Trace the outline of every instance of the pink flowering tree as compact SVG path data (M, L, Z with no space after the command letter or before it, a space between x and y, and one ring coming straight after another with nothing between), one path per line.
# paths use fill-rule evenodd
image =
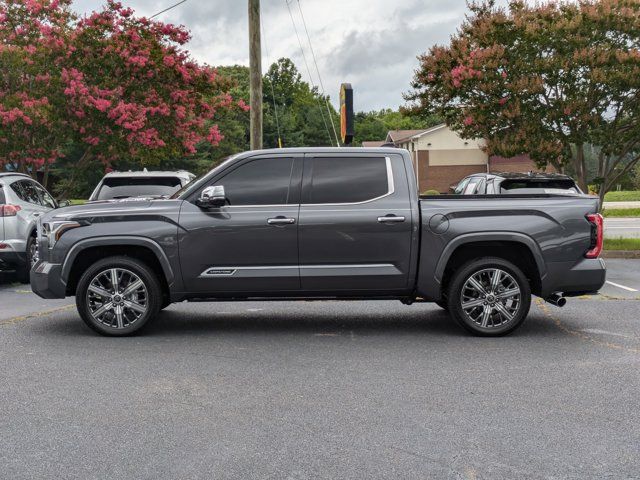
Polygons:
M47 173L49 165L62 155L62 147L67 139L64 125L59 121L64 103L61 93L60 71L68 46L69 27L72 18L69 8L70 1L4 0L0 6L0 169L9 164L18 171L27 172L42 169Z
M134 15L132 10L110 0L102 10L78 19L69 14L70 0L9 0L0 12L4 17L0 55L7 55L23 71L11 73L13 80L4 81L0 89L0 112L3 128L0 137L0 163L14 163L19 169L33 171L60 158L69 144L81 153L66 183L73 183L75 174L88 164L102 163L104 170L122 160L142 166L158 164L162 159L187 157L196 153L196 147L203 142L215 147L223 137L215 122L217 113L239 106L228 93L230 84L213 69L194 62L184 48L190 36L184 27L166 24Z
M420 59L413 81L413 91L406 96L413 111L422 114L440 114L448 124L466 138L486 138L488 152L508 157L527 153L541 165L551 164L559 168L566 168L586 191L589 180L601 183L601 196L640 161L640 2L628 0L583 0L579 2L543 2L534 4L520 0L510 0L507 7L499 7L492 0L470 3L471 12L447 46L432 46ZM588 153L595 157L588 162Z

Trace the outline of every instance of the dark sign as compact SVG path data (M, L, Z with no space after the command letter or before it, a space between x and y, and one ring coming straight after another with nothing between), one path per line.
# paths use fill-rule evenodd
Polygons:
M349 83L342 83L340 91L340 112L341 134L341 139L344 145L349 145L352 143L354 135L354 121L353 98L353 89Z

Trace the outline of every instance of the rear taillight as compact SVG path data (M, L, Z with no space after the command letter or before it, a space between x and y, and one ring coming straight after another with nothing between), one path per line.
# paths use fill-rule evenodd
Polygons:
M0 217L9 217L16 216L18 211L20 211L22 207L15 205L0 205Z
M601 214L590 214L586 216L587 220L591 223L591 240L590 249L586 252L585 257L588 258L597 258L601 253L603 249L603 218Z

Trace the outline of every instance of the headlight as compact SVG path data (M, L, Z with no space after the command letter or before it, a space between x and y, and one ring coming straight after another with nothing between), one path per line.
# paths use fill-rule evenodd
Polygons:
M73 221L53 221L49 222L42 222L42 234L47 237L48 241L48 245L51 250L54 246L63 234L67 231L74 228L80 227L82 225L80 223Z

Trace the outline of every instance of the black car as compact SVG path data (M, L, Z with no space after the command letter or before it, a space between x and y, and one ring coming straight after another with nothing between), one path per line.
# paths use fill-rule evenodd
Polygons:
M550 193L557 194L579 194L583 193L572 178L563 174L538 172L518 173L503 172L499 173L477 173L464 178L456 185L451 187L455 194L466 195L522 194Z

